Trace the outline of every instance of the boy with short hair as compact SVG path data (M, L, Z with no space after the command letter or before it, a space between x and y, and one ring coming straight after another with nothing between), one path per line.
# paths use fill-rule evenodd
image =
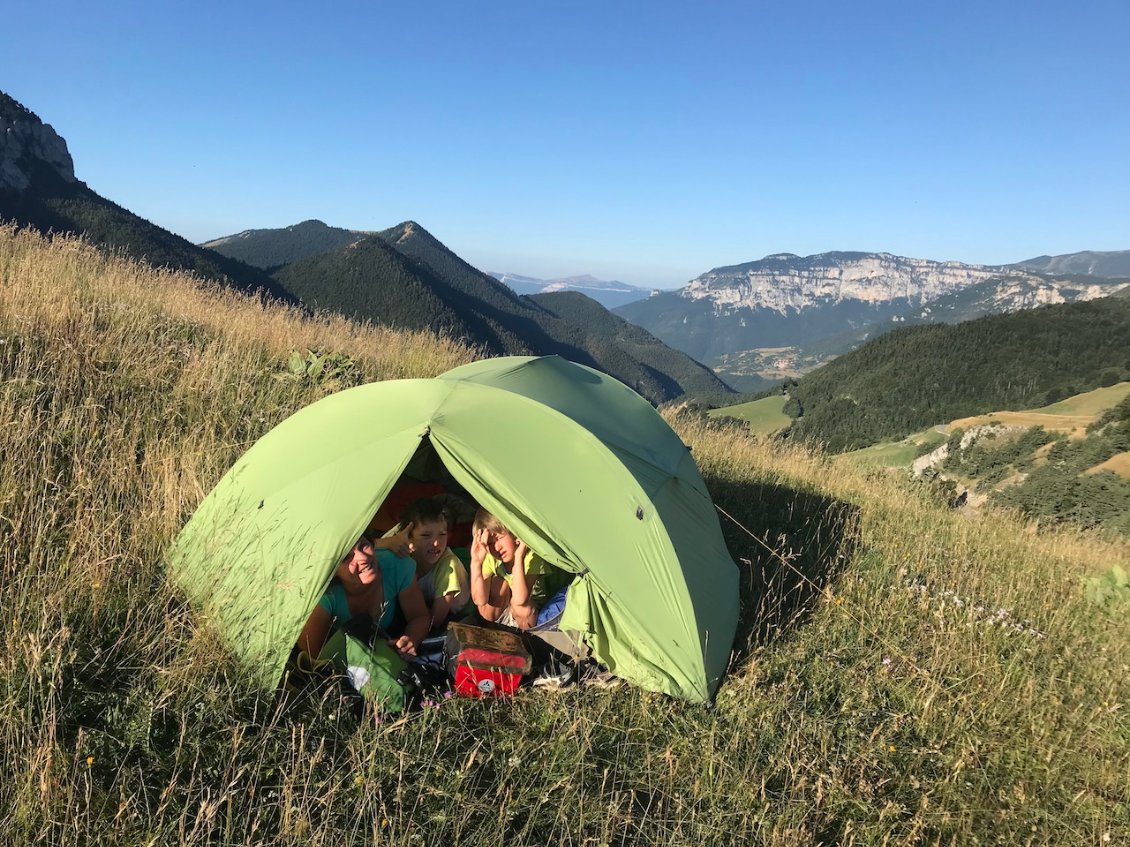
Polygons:
M407 535L410 554L416 564L416 578L432 612L432 629L441 628L449 616L461 612L470 598L468 575L465 566L447 545L450 517L448 510L438 498L424 498L408 505L402 514L401 531Z

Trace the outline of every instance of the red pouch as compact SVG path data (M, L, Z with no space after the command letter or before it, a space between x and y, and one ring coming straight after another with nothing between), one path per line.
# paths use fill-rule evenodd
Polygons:
M456 691L459 695L476 697L513 695L523 677L530 672L532 661L519 636L511 632L452 622L449 626L445 642L445 653Z

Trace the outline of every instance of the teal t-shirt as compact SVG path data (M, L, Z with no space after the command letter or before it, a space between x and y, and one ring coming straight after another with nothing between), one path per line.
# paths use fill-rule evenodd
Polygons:
M401 558L386 549L376 549L375 552L382 579L385 601L383 612L377 625L385 630L392 624L397 606L397 595L410 585L415 575L415 562L410 558ZM317 603L329 612L334 620L333 626L336 628L352 619L345 590L341 583L334 580Z

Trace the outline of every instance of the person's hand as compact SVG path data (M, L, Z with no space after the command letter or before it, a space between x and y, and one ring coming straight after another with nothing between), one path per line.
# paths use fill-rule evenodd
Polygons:
M471 546L471 560L473 564L477 564L481 566L485 559L488 550L489 532L485 529L480 529L474 533Z
M515 567L520 567L525 571L526 558L530 548L521 540L516 538L517 545L515 551Z
M409 539L409 534L415 523L410 522L398 532L391 536L379 539L374 545L388 550L398 557L403 558L410 557L413 551L413 546Z
M389 639L388 644L394 648L403 659L408 660L416 656L416 646L407 635L403 635L395 639Z

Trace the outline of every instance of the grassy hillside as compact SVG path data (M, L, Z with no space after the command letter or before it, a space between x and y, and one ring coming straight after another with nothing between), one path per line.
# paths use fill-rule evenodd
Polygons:
M731 670L712 708L694 707L632 689L532 691L498 703L455 699L392 722L354 716L331 693L285 704L246 685L207 626L164 582L161 555L207 490L254 439L292 412L350 380L432 375L470 357L469 351L430 336L316 319L104 257L79 243L0 230L0 634L0 809L7 843L247 845L495 844L769 844L1120 844L1130 839L1130 742L1125 721L1130 685L1125 649L1130 628L1126 604L1088 602L1081 581L1130 565L1128 544L1077 532L1030 532L1026 524L991 514L975 522L933 506L917 489L832 464L823 456L713 428L695 417L672 419L700 466L717 503L751 531L723 522L728 545L742 568L742 621ZM336 352L353 360L336 378L293 379L286 369L289 350L310 348Z
M731 406L725 406L709 411L708 416L713 419L732 418L745 422L752 433L766 435L772 434L788 428L792 420L783 410L788 398L779 393L756 400Z
M1088 302L1048 307L1006 315L993 316L953 326L912 327L889 333L803 377L790 394L799 400L803 414L792 431L800 437L825 443L833 451L858 448L962 417L1002 410L1026 409L1130 378L1130 302L1117 297Z
M946 455L932 463L931 475L940 467L943 477L957 486L952 493L968 488L977 504L985 501L1017 508L1030 517L1046 521L1072 522L1085 527L1102 527L1130 535L1130 422L1130 381L1084 393L1035 410L997 412L956 420L943 427L932 428L896 442L886 442L839 455L836 460L862 467L877 467L907 471L917 457L946 443Z
M934 428L907 437L896 442L883 442L858 450L840 454L835 458L839 461L847 462L860 467L910 469L914 459L946 442L947 436Z

